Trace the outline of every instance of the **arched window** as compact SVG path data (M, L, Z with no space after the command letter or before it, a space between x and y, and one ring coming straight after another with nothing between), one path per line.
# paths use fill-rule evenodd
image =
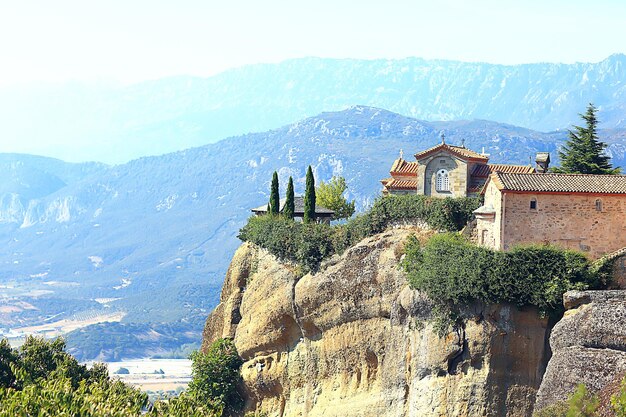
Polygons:
M596 211L602 211L602 201L600 199L596 199L595 202L595 207Z
M441 169L437 171L436 178L436 191L440 192L443 191L450 191L449 182L449 175L447 170L445 169Z

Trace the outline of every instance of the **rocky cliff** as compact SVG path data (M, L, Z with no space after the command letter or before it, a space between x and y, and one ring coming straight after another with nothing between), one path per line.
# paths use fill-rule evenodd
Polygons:
M626 374L626 290L613 290L611 291L573 291L565 294L564 299L567 310L564 316L555 326L550 337L550 343L553 353L549 363L537 397L536 410L546 406L565 399L575 389L577 384L584 383L591 392L596 393L619 380Z
M465 327L439 338L430 323L432 304L422 294L409 288L403 271L398 267L403 251L403 244L410 232L425 237L428 232L400 227L369 238L323 265L320 272L299 277L297 268L280 263L265 251L248 244L242 245L235 254L226 277L219 305L207 320L203 342L204 346L219 337L232 337L244 362L242 373L245 387L247 411L262 411L271 416L529 416L540 384L547 357L546 339L548 331L547 320L541 319L534 309L520 309L507 305L472 305L463 312L467 318Z

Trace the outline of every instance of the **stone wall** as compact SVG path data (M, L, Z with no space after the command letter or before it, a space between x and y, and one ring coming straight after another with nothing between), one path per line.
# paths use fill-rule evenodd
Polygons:
M493 249L501 249L501 209L502 205L501 198L501 193L493 183L490 181L485 192L485 203L484 205L485 211L493 211L494 215L492 216L481 216L477 215L476 230L477 243L486 247Z
M424 187L423 191L424 195L438 197L465 197L467 194L468 168L467 163L459 159L452 157L448 154L443 152L418 161L420 165L424 166L423 175L417 179L424 178ZM449 174L450 192L438 192L436 189L436 174L440 169L444 169L448 170Z
M503 226L503 249L508 249L517 243L540 242L547 242L588 253L594 259L626 246L626 195L600 196L588 194L519 194L507 192L504 197L505 208ZM596 210L596 202L599 198L602 204L602 211ZM536 209L530 209L531 198L536 200Z
M484 208L494 208L495 216L479 218L477 224L477 233L480 244L495 249L509 249L516 244L525 243L549 243L588 253L591 258L596 259L603 255L626 247L626 195L558 194L540 194L501 192L491 181L486 189ZM596 209L596 199L601 201L601 210ZM531 208L531 200L536 201L536 209ZM504 213L500 205L504 204Z

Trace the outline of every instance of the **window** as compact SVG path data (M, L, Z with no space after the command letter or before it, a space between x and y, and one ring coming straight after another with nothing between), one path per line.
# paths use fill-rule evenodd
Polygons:
M536 210L537 208L537 200L534 198L533 197L530 201L530 209L532 210Z
M596 211L602 211L602 201L600 199L596 199L595 202L595 207Z
M448 171L444 169L439 169L441 170L437 171L436 178L436 191L450 191L449 182L449 176Z

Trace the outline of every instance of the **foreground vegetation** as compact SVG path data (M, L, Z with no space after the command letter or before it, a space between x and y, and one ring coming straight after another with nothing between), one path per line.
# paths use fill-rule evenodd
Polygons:
M477 301L492 303L508 302L521 306L529 305L538 307L543 314L562 311L562 296L566 291L597 288L603 285L607 279L606 268L599 268L591 263L582 253L547 245L520 246L508 251L496 251L475 245L459 234L446 233L433 236L423 247L416 238L410 237L405 246L405 256L403 263L410 285L414 288L424 291L435 304L436 310L440 319L445 317L453 321L459 307Z
M270 215L250 218L247 224L240 230L239 238L244 241L248 241L266 249L281 260L295 263L303 267L305 272L318 270L322 261L336 253L341 254L344 250L357 243L364 238L382 232L390 225L407 222L416 222L423 223L436 230L449 231L457 231L462 229L470 219L474 210L479 207L479 200L474 198L450 198L442 199L416 195L378 197L370 209L363 214L349 220L345 224L331 225L311 223L299 223L280 215Z
M600 400L597 395L592 395L583 384L580 384L572 394L566 401L558 402L535 413L533 417L599 417L607 414L600 411L601 407ZM626 377L621 383L619 391L610 397L610 405L606 405L611 411L613 416L618 417L626 417Z
M56 416L89 417L103 416L120 417L145 415L159 417L189 416L194 417L218 417L231 414L242 407L242 400L237 391L241 361L231 340L221 339L212 344L206 353L195 352L192 356L192 380L187 391L176 397L149 403L147 394L120 381L110 378L105 364L96 364L90 369L78 363L76 359L65 351L65 343L61 338L50 342L30 336L19 349L12 349L6 340L0 341L0 417L31 416Z

